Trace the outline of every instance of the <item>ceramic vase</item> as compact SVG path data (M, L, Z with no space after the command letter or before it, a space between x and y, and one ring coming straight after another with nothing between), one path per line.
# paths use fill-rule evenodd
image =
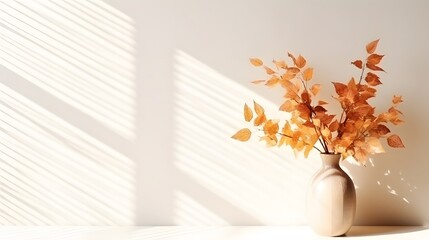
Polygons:
M356 204L356 197L355 188L352 179L344 172L340 166L341 154L321 154L322 166L313 176L307 197L307 205L308 221L313 230L318 234L324 236L338 236L345 235L352 226L355 214Z

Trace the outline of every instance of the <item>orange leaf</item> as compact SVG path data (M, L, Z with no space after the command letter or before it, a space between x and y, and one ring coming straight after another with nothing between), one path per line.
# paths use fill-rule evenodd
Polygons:
M378 135L382 136L387 134L390 133L389 127L388 129L385 125L380 124L378 125L377 126L377 130L376 128Z
M306 105L307 104L301 103L296 106L296 110L299 112L299 116L303 119L305 120L309 120L310 118L310 111Z
M329 129L325 127L325 129L324 127L321 131L322 135L323 136L328 139L330 139L332 135L330 130Z
M295 110L295 106L292 101L288 100L286 100L279 108L280 111L283 111L290 112L294 110Z
M231 137L232 138L237 140L242 141L244 142L249 140L251 136L251 132L248 128L244 128L240 130Z
M263 107L254 101L253 100L255 113L259 116L263 114L264 114L264 110Z
M380 153L384 153L385 151L380 142L378 138L374 137L368 137L368 138L367 142L369 146L369 150L371 154Z
M292 60L294 64L295 66L296 64L296 58L293 56L294 55L288 52L288 58L289 56Z
M329 126L329 130L332 132L333 132L337 131L339 127L339 123L338 120L336 120L332 122Z
M371 54L369 57L368 55L367 62L368 63L375 65L379 64L382 59L384 56L385 55L380 55L373 53L375 54Z
M255 80L250 83L257 84L262 83L266 81L267 80Z
M278 133L279 128L278 121L270 120L268 120L264 125L263 129L265 134L270 135L274 135Z
M402 97L403 96L398 95L394 95L392 101L393 105L394 103L395 105L400 103L403 102Z
M270 136L264 136L260 138L260 141L266 141L266 146L268 147L272 147L277 145L277 137L274 135Z
M313 75L313 68L308 68L304 70L303 75L303 79L306 81L308 81L312 79Z
M264 66L264 68L267 74L270 75L274 74L276 72L270 68L266 66Z
M265 85L269 87L273 87L278 84L280 80L277 76L274 76L272 77L267 81Z
M336 82L332 82L334 85L336 93L340 96L343 96L347 91L347 85L346 85L342 83Z
M318 105L324 105L329 104L325 101L319 100L318 103Z
M302 101L305 103L310 104L311 102L311 98L309 93L305 90L305 91L302 92L301 97Z
M361 60L357 60L353 62L351 63L360 69L362 69L362 61Z
M281 68L286 69L288 67L284 60L273 60L273 62L277 68Z
M365 164L368 158L368 153L364 150L361 148L357 148L356 147L355 152L353 156L359 163L364 164Z
M258 58L251 58L249 59L251 64L257 67L261 66L263 65L263 61Z
M313 96L315 96L319 93L321 86L320 84L314 84L310 89L311 93L312 91Z
M315 124L311 123L313 122L307 121L301 125L311 128L314 128Z
M250 122L253 117L253 113L251 109L249 108L247 104L245 104L244 107L244 115L245 121Z
M328 111L323 107L319 105L315 107L314 110L316 113L323 113Z
M254 122L254 126L259 126L265 122L266 122L267 119L266 118L265 113L261 113L263 114L257 116L257 118L255 118Z
M401 139L398 135L394 134L392 135L387 138L387 142L390 147L397 148L403 148L405 147L404 144L403 144Z
M298 68L302 68L306 65L306 61L305 58L300 55L299 55L297 59L296 60L295 64Z
M372 70L377 71L385 71L383 69L373 64L369 63L367 63L366 66L367 67Z
M375 49L376 50L378 42L379 42L379 39L378 39L376 40L375 40L371 42L366 45L366 50L368 54L370 54L374 53Z
M382 84L380 80L379 81L379 76L373 73L369 72L368 71L366 78L365 76L365 81L371 86L376 86L380 84Z

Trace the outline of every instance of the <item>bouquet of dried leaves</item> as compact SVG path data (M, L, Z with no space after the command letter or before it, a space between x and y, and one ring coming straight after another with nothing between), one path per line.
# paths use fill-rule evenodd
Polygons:
M403 148L404 146L400 137L395 134L391 134L388 124L398 125L404 121L400 118L402 114L396 107L402 102L402 97L395 95L392 100L392 106L385 112L375 115L375 108L367 101L376 96L377 86L381 84L379 72L385 72L379 65L384 56L375 53L379 40L375 40L366 45L367 58L363 60L356 60L351 63L361 71L358 81L353 78L346 84L338 82L333 82L336 94L333 98L341 107L341 113L337 115L329 114L325 107L328 102L316 99L321 88L320 84L310 84L313 77L313 68L307 67L305 58L300 55L296 57L288 52L288 56L294 64L289 66L284 60L274 60L274 69L264 65L263 61L257 58L250 58L251 64L257 67L262 67L269 76L267 80L257 80L252 83L259 84L263 83L270 87L280 86L285 89L284 101L279 110L291 113L291 117L281 125L279 120L267 118L263 107L254 101L253 110L245 103L244 108L244 120L254 125L255 131L262 132L261 141L266 141L268 146L289 146L295 150L304 152L304 156L308 157L311 150L315 149L321 153L327 153L342 154L343 160L351 156L360 163L364 164L370 155L384 152L380 139L386 138L389 146L395 148ZM253 132L248 128L243 128L231 137L240 141L248 141Z

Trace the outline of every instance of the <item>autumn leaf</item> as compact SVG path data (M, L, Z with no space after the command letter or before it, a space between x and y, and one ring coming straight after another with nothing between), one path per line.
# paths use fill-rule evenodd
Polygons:
M338 120L334 120L329 126L329 130L332 132L333 132L337 131L339 127L339 123Z
M255 80L250 83L257 84L262 83L267 81L265 80Z
M311 104L311 97L309 93L305 90L305 91L302 92L301 97L302 101L307 104Z
M377 47L379 40L378 38L377 40L375 40L371 42L366 45L366 50L368 54L370 54L374 53Z
M254 66L258 67L263 65L263 61L258 58L250 58L250 63Z
M279 128L278 121L276 120L268 120L264 125L263 130L265 134L270 135L274 135L278 132Z
M373 73L369 72L368 71L366 78L365 76L365 81L371 86L376 86L382 84L380 80L379 81L379 76Z
M351 63L352 64L359 68L360 69L362 69L362 64L363 64L361 60L357 60Z
M245 121L249 122L251 121L253 117L253 113L251 109L249 108L247 104L245 104L244 107L244 115Z
M366 67L374 71L385 71L380 67L370 63L368 63L367 62Z
M374 65L376 65L380 63L380 62L384 56L385 55L380 55L373 53L375 54L370 54L372 55L368 56L367 61L367 63Z
M380 142L378 138L374 137L368 137L367 143L369 147L369 153L373 154L380 153L384 153L385 151Z
M310 118L310 111L307 106L306 104L302 103L301 103L296 106L296 110L299 112L299 116L303 119L305 120L309 120Z
M321 84L314 84L310 89L310 90L314 97L315 96L319 93L319 92L321 88Z
M256 114L259 116L263 114L264 114L264 110L262 106L257 103L258 102L253 101L254 105L254 109Z
M251 132L248 128L244 128L240 130L231 137L231 138L244 142L249 140L251 136Z
M292 54L288 52L288 58L289 56L292 60L294 64L295 66L296 64L296 59L293 54Z
M395 95L394 94L392 101L393 105L394 103L395 105L400 103L403 102L402 97L403 96Z
M401 139L398 135L394 134L392 135L387 138L387 142L390 147L397 148L403 148L405 147L404 144L403 144Z
M278 69L280 68L285 69L288 67L284 60L273 60L273 62Z
M376 131L379 136L383 136L389 133L390 133L390 129L385 126L386 125L381 124L377 125L376 130Z
M303 75L303 79L306 81L308 81L312 79L313 75L313 68L308 68L304 70Z
M264 66L264 68L267 74L270 75L274 74L276 72L270 68L266 66Z
M286 100L279 108L280 111L283 111L290 112L294 110L295 110L295 106L291 100Z
M265 85L269 87L273 87L278 84L280 80L277 76L274 76L270 78L265 84Z
M266 119L267 121L264 111L263 113L257 116L257 118L255 118L254 122L254 126L259 126L265 122L266 122Z
M318 105L324 105L329 104L325 101L319 100L318 103Z
M359 163L364 164L365 164L368 158L368 153L364 150L360 148L357 148L356 147L355 152L353 156Z
M274 134L273 136L262 136L260 139L260 141L266 141L266 146L268 147L272 147L277 145L277 138Z
M296 60L295 64L298 68L302 68L306 65L306 61L304 57L300 55L299 55L297 59Z
M332 82L335 88L336 93L340 96L344 96L345 92L346 94L347 89L347 85L346 85L342 83L336 82Z

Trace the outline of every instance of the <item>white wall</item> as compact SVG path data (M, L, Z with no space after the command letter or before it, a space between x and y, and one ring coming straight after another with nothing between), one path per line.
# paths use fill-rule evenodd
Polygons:
M228 138L243 125L241 109L244 102L260 101L273 116L281 100L281 92L249 83L265 75L249 65L247 58L257 56L266 60L286 57L286 51L303 54L315 69L315 80L323 84L324 95L328 98L333 92L330 81L345 81L357 73L348 62L365 55L364 44L380 37L379 51L386 55L382 66L387 72L382 78L383 83L374 104L385 110L392 94L403 94L405 101L402 107L407 124L394 129L403 137L406 150L389 150L385 154L377 155L366 168L344 163L357 185L358 206L355 224L428 224L429 210L425 205L429 196L426 154L428 129L425 123L429 116L425 104L428 99L425 65L429 56L428 4L424 1L193 1L147 1L93 0L88 3L79 1L0 1L0 27L1 35L0 97L1 101L0 224L102 224L137 225L201 224L218 225L305 224L305 191L310 178L320 164L317 154L312 154L310 159L294 159L290 149L267 149L259 142L239 143Z

